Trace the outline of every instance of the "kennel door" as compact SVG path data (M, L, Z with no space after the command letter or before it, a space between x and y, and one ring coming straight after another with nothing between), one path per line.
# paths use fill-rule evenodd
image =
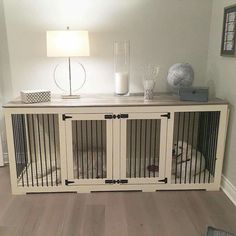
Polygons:
M70 119L66 119L66 130L67 152L67 159L68 179L67 184L73 185L100 184L104 184L106 179L112 179L112 119L105 119L105 114L65 114Z
M165 176L165 158L166 146L167 124L168 114L164 113L129 113L127 119L121 119L121 179L123 183L134 184L140 184L163 183Z

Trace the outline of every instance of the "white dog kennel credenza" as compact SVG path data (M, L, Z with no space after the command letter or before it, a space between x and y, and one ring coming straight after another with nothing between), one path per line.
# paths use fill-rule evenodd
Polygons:
M178 96L157 96L153 101L145 102L142 96L135 96L121 97L96 95L82 97L77 100L65 100L55 97L50 103L24 104L17 100L9 103L4 106L5 113L12 191L15 195L36 192L76 192L107 191L134 191L180 190L195 189L218 190L220 186L229 109L227 102L219 99L213 99L206 103L188 102L179 101Z

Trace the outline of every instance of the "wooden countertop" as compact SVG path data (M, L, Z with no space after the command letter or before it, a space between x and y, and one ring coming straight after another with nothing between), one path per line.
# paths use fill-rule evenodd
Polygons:
M179 96L170 94L162 94L155 96L152 101L144 101L143 95L139 94L132 94L128 96L116 96L112 94L92 94L88 95L83 95L78 99L63 99L58 95L53 95L50 102L27 104L21 102L20 98L14 99L16 100L11 101L3 106L5 108L33 108L48 107L46 108L55 107L98 107L96 106L104 107L117 106L115 107L122 106L164 106L197 105L227 105L228 103L227 101L217 98L211 99L207 102L180 101Z

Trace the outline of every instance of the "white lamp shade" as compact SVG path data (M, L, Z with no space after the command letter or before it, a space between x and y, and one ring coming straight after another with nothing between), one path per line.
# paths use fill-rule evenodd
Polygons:
M63 31L47 31L47 56L50 57L70 57L85 56L89 56L90 51L89 44L89 40L88 31L76 31L67 30Z

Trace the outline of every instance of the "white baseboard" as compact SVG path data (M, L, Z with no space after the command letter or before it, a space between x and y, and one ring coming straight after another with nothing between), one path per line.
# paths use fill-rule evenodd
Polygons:
M236 187L223 175L222 174L221 188L222 190L228 197L233 203L236 207Z

